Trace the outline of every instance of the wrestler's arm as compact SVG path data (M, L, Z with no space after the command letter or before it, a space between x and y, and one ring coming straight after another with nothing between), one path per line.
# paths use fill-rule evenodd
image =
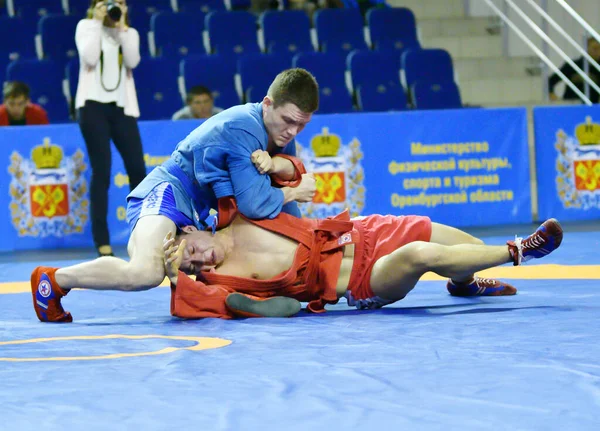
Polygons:
M256 219L267 218L274 218L281 212L286 204L293 204L287 205L286 210L300 213L293 210L298 208L294 201L297 199L298 189L290 187L277 188L272 186L271 178L267 175L260 174L252 162L249 153L237 152L233 152L228 155L227 164L235 198L240 212L247 217Z
M295 179L297 175L297 171L296 167L293 162L289 159L284 157L278 157L277 153L273 158L273 169L270 173L275 175L284 180L291 180ZM280 154L295 157L297 157L296 152L296 144L294 140L284 147Z
M244 133L239 136L240 142L234 145L230 143L198 149L194 156L196 177L201 184L210 184L217 199L227 196L234 196L240 212L245 216L253 219L274 218L280 213L284 205L295 200L297 193L296 189L289 187L277 188L272 186L269 175L261 175L257 170L251 160L251 153L261 146L251 134Z
M183 256L183 251L186 247L186 241L184 238L180 244L175 244L175 238L170 231L163 240L164 264L165 273L173 285L177 285L178 281L179 271Z

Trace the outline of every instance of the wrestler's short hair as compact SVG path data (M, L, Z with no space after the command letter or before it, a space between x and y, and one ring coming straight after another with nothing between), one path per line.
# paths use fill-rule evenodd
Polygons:
M268 90L268 96L273 100L274 108L285 105L287 103L291 103L295 105L304 113L313 113L318 109L319 103L319 90L317 81L311 73L304 69L300 68L293 68L285 70L277 75Z

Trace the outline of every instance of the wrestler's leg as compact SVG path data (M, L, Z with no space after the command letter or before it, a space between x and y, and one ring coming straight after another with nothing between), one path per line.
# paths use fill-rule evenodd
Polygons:
M432 223L432 229L430 242L445 245L469 244L484 245L483 241L465 232L453 227L433 222Z
M388 300L399 300L405 297L408 292L412 290L422 275L430 270L442 276L457 280L468 280L474 272L503 264L513 260L507 246L491 246L471 244L463 244L448 246L418 241L410 243L377 260L373 268L370 279L370 285L375 295Z
M164 279L165 275L163 263L164 254L163 249L163 240L168 232L176 233L176 226L174 222L162 215L149 215L139 219L133 231L128 244L128 251L130 255L130 262L114 257L102 257L95 260L64 268L58 269L55 274L56 281L62 289L79 288L102 290L140 291L158 286Z

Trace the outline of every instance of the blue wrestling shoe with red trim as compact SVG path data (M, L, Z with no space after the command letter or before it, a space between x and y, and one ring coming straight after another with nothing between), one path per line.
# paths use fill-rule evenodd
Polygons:
M563 231L561 226L557 220L552 218L546 221L532 234L525 238L515 237L515 241L506 241L509 247L509 251L513 259L513 265L517 266L529 260L541 258L551 253L559 247L563 238Z
M40 321L45 322L50 322L65 323L72 322L72 315L64 310L60 302L61 298L65 296L67 292L60 288L56 282L54 275L58 268L42 267L36 267L31 275L31 289L33 300L33 304L36 314Z
M511 285L502 281L493 279L479 277L475 276L472 281L461 283L449 280L447 284L447 291L453 296L467 297L472 296L495 296L514 295L517 293L517 289Z

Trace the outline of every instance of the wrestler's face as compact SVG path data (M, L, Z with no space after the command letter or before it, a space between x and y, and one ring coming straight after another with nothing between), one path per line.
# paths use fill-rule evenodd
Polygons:
M263 100L263 118L269 137L269 142L273 142L277 146L283 148L299 134L305 127L312 117L312 113L305 113L292 103L287 103L276 108L271 98L267 95Z
M212 233L198 230L192 226L187 226L182 229L183 234L178 235L178 243L185 238L187 242L187 245L183 252L183 257L180 270L188 274L196 274L202 271L209 271L220 265L225 260L225 251L222 245Z

